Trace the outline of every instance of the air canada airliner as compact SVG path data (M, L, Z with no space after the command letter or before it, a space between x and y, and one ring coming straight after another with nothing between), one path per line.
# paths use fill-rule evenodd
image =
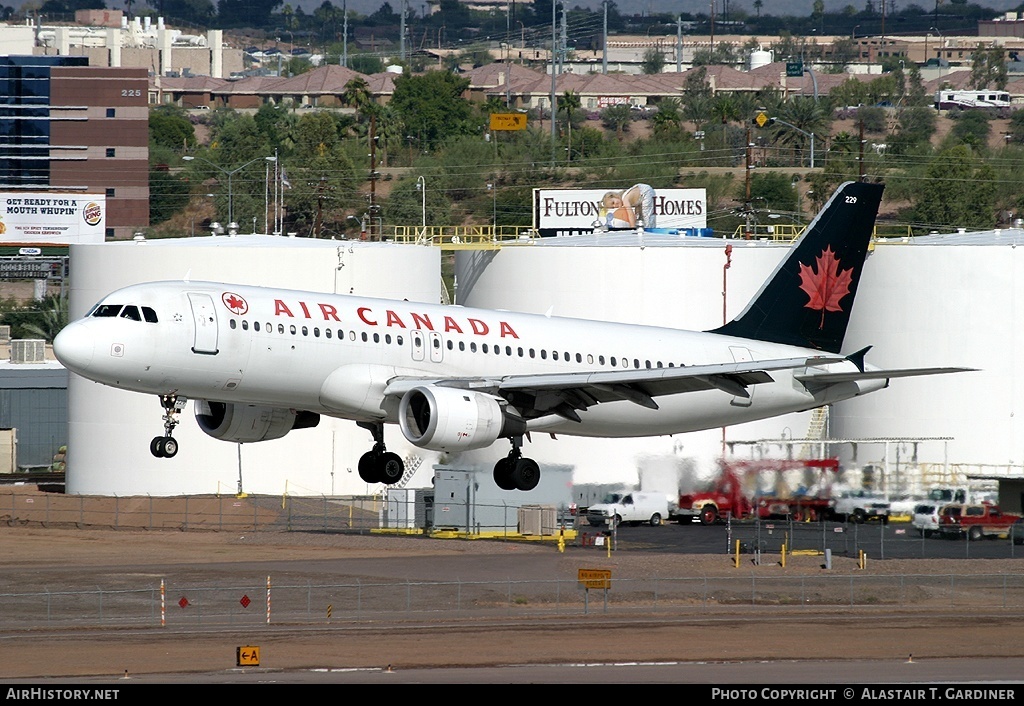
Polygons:
M56 356L69 371L112 387L160 396L165 433L152 439L150 450L156 457L173 458L179 447L172 434L188 399L193 399L196 421L205 433L220 440L247 443L279 438L294 430L316 426L322 414L354 421L372 435L373 445L358 461L359 476L368 483L397 483L404 475L403 459L385 448L384 425L397 423L406 440L421 448L449 452L484 448L506 438L512 449L494 465L493 479L502 490L531 490L538 484L541 468L521 451L531 432L597 437L644 437L709 429L811 409L885 388L891 378L962 371L966 368L879 369L864 363L868 348L846 355L840 353L883 191L880 184L849 182L841 185L745 309L734 320L712 331L696 331L215 282L168 281L139 284L116 290L62 330L53 343Z

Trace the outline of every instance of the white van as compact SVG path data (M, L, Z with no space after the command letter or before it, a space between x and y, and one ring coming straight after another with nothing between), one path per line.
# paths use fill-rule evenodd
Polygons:
M609 524L616 526L626 523L635 526L645 522L653 526L659 526L668 516L668 501L665 494L635 491L628 493L612 493L606 496L601 503L591 505L587 512L588 523L592 526L602 526Z

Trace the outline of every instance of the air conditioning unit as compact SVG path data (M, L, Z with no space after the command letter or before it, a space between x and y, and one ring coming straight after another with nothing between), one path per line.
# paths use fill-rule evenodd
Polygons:
M18 339L11 341L10 354L10 359L11 363L45 363L45 341L42 339Z

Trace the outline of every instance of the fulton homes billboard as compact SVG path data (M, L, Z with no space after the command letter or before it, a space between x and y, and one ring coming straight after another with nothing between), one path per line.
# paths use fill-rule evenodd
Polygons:
M23 242L52 244L97 243L104 242L106 207L104 195L37 192L0 192L0 242Z
M534 189L534 212L533 225L542 236L576 235L608 230L627 230L642 225L646 230L673 231L688 234L707 227L706 189L700 188L676 188L655 190L644 184L637 184L628 188L604 189Z

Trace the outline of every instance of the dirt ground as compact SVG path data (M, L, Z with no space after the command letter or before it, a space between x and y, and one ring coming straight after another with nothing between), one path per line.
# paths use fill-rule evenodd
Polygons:
M0 680L33 681L64 677L216 673L235 668L239 645L261 645L262 667L280 670L437 667L588 662L691 660L717 661L963 657L963 642L974 645L974 656L1024 657L1019 625L1002 613L958 608L934 612L831 608L754 609L747 606L707 612L633 614L456 616L445 612L432 616L370 618L316 625L247 628L219 625L191 630L150 628L56 629L0 629L3 656ZM773 576L820 575L821 557L792 557L788 564L734 567L729 556L617 552L608 558L536 544L361 535L52 529L20 525L0 527L0 594L45 589L52 592L136 581L148 586L162 576L231 580L284 572L318 581L389 578L411 580L504 580L511 576L564 579L596 564L612 570L616 578L647 576L735 576L737 571ZM882 574L1023 573L1024 560L918 561L872 561L863 571ZM936 640L936 621L955 633L969 636L954 641ZM833 572L859 572L854 559L836 557ZM774 636L769 640L750 639L757 634Z

